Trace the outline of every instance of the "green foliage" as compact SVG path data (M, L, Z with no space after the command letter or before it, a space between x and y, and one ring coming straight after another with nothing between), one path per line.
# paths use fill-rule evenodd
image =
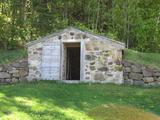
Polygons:
M139 51L144 52L160 52L160 1L158 0L95 0L58 0L39 0L41 1L33 0L1 0L0 5L0 43L3 45L0 47L7 49L13 49L21 47L24 47L24 44L29 41L34 40L38 37L54 32L59 29L62 29L68 26L75 26L83 30L87 30L106 35L112 38L126 43L127 48L133 48Z
M0 50L0 64L4 64L9 63L16 60L20 58L24 58L26 55L26 51L22 49L18 49L20 50Z
M97 106L104 104L118 104L127 106L130 105L136 108L144 109L144 110L156 113L156 114L160 115L159 98L160 100L160 88L147 88L128 86L123 86L108 84L70 84L56 83L52 81L41 81L33 83L23 83L11 85L0 85L0 115L2 120L13 120L17 119L30 120L81 120L79 119L86 120L91 120L93 119L86 114ZM116 120L120 118L118 115ZM134 113L138 116L139 114ZM119 108L119 106L115 106ZM128 107L128 109L130 108L132 107ZM110 109L113 111L114 109ZM147 115L150 116L150 114Z
M129 61L137 63L142 64L153 67L160 69L160 54L158 53L143 53L136 51L128 49L125 49L124 52L124 58L125 60L129 60Z

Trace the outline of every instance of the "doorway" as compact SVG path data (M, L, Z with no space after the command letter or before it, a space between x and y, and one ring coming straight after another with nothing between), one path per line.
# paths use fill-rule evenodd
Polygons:
M66 80L80 80L80 43L65 43L66 49Z

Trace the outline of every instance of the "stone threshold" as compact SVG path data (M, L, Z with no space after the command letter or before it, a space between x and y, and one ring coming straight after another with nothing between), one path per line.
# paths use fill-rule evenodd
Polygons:
M98 83L103 84L107 83L116 84L122 84L124 83L120 83L106 80L52 80L55 81L59 83L63 83L72 84L85 83ZM51 80L50 79L50 81L51 81Z

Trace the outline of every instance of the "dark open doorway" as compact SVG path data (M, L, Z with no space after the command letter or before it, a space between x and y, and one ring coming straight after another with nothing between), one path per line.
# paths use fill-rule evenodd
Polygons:
M71 43L67 45L67 49L66 58L67 56L66 63L66 79L69 80L80 80L80 44L78 43L72 43L71 45Z

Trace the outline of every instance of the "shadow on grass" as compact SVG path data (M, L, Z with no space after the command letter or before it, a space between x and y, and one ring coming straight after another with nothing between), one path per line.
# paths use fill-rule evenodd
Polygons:
M109 103L128 104L145 109L160 115L160 102L159 104L160 96L160 88L152 88L148 89L135 87L114 85L110 84L105 85L99 84L90 85L88 84L72 84L70 85L61 83L49 82L40 82L34 83L24 83L12 85L0 86L0 114L6 116L11 114L16 111L25 113L30 116L34 119L56 119L63 120L72 119L87 118L87 111L92 108L98 105Z

